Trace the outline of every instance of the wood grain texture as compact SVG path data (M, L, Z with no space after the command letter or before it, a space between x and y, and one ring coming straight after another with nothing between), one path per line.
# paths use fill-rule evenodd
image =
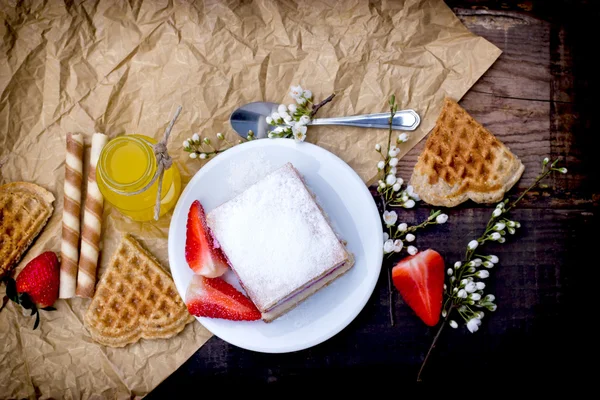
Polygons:
M552 178L550 191L532 193L513 214L524 228L508 244L489 247L501 260L487 283L497 298L498 310L484 320L479 332L471 334L464 328L446 330L423 377L427 383L466 382L461 377L478 382L500 382L511 387L518 383L549 385L554 388L564 383L578 382L591 373L579 364L588 353L590 330L585 328L595 300L586 299L586 292L595 293L589 274L596 262L588 257L595 243L600 191L598 168L597 68L590 50L590 27L597 26L600 16L593 1L576 2L447 0L448 4L471 31L484 37L502 49L504 53L461 101L461 105L513 150L524 162L526 169L521 181L510 193L514 197L534 180L543 156L561 157L570 173ZM321 382L336 388L372 387L379 391L390 388L400 391L399 383L412 383L435 332L420 322L397 295L393 293L395 326L390 326L386 271L392 264L388 262L384 266L377 286L366 307L348 327L327 342L308 350L290 354L270 355L248 352L212 337L192 358L155 390L148 398L165 397L175 389L194 389L201 385L222 385L243 390L247 385L311 387ZM436 248L450 264L461 257L467 242L478 234L489 218L490 207L467 203L449 211L450 219L447 224L418 235L416 244L420 249ZM400 161L399 172L407 180L424 145L424 140ZM427 207L421 207L402 216L408 222L422 220L428 213Z

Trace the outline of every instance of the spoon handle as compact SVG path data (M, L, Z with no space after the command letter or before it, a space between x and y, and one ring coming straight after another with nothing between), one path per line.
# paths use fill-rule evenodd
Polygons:
M321 118L313 119L308 125L334 125L351 126L367 128L376 128L387 129L389 126L389 113L377 113L375 114L371 114L351 116L332 118ZM420 117L415 111L410 109L406 110L397 111L392 122L392 129L397 130L404 130L411 131L416 129L420 123Z

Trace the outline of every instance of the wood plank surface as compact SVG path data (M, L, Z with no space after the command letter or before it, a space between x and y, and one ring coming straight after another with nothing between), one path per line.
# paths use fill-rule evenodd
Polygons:
M597 207L600 196L596 150L598 139L595 104L596 90L595 69L586 39L588 27L597 22L600 15L591 2L517 2L453 0L447 2L470 30L486 38L503 50L501 57L461 101L461 105L519 155L526 167L523 177L511 195L516 196L534 180L544 156L562 157L570 174L551 179L551 190L530 194L512 216L523 225L522 230L505 244L490 245L489 249L501 259L488 284L497 298L498 310L484 320L479 333L471 334L463 328L445 332L424 376L426 382L458 382L468 372L469 380L532 384L536 382L557 384L578 379L583 373L577 366L585 352L587 335L578 324L583 313L584 292L592 284L582 271L598 263L587 259L596 239ZM195 389L202 385L225 385L232 389L265 384L299 385L324 383L333 387L381 384L380 388L399 388L398 383L412 383L435 332L419 321L395 292L392 296L395 325L390 324L386 273L392 264L386 261L376 288L366 307L348 327L327 342L302 352L274 355L249 352L213 338L147 398L167 397L174 390ZM449 223L418 235L418 247L438 249L449 264L461 258L467 242L483 229L490 215L490 207L469 203L448 211ZM400 174L407 180L423 146L423 142L400 161ZM400 216L409 223L425 218L429 212L426 206Z

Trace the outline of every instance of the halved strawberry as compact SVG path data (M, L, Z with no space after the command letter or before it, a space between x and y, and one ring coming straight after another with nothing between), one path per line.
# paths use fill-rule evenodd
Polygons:
M427 325L434 326L438 323L441 311L443 295L444 273L444 261L440 254L433 250L429 249L412 256L410 256L399 261L392 269L392 276L395 287L398 289L403 299L423 321Z
M202 317L217 318L240 321L243 320L249 321L261 319L261 314L251 300L245 296L231 285L221 278L208 278L198 275L194 275L186 293L186 304L191 315Z
M186 260L191 269L197 274L212 278L220 276L227 271L228 265L225 257L220 248L215 248L213 239L209 232L203 207L197 199L192 204L189 210L187 223L185 253Z

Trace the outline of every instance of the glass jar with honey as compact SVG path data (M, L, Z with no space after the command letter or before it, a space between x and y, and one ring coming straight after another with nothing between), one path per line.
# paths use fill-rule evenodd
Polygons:
M105 200L116 208L123 214L137 221L147 221L153 219L158 187L158 179L146 190L137 194L132 194L146 186L153 178L157 169L156 158L152 146L158 142L154 139L143 135L133 134L120 136L109 141L104 147L100 155L96 169L96 178L98 186L103 195ZM160 216L164 215L176 204L181 188L181 181L180 174L174 162L170 169L164 171L161 194Z

